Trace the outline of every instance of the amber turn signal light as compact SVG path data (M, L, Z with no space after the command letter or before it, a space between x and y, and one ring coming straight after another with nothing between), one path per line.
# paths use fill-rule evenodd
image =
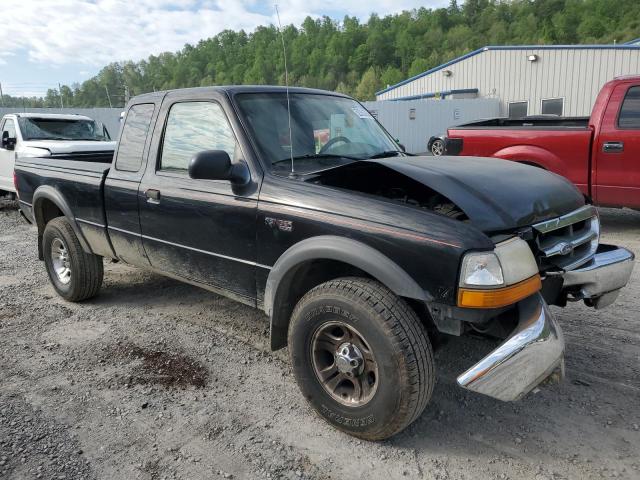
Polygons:
M527 297L542 289L541 277L537 274L531 277L513 285L506 287L494 289L472 289L460 288L458 294L458 306L469 308L498 308L511 305Z

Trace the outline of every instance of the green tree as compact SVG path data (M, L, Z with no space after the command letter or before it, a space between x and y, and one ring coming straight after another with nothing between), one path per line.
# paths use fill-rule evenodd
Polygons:
M375 94L380 88L380 83L373 67L371 67L363 76L360 82L356 88L355 93L356 98L362 101L371 100L375 99Z
M380 82L383 88L401 82L405 77L402 71L396 67L390 66L383 72L380 78Z

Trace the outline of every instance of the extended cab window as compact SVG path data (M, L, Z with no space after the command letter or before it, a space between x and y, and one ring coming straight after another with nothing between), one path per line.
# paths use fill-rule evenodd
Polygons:
M139 104L131 107L127 114L120 141L115 165L116 170L134 172L139 171L141 166L146 138L150 125L154 110L154 104Z
M160 165L160 170L186 172L191 158L197 153L207 150L224 150L233 160L237 147L237 143L228 121L222 109L218 104L207 102L184 102L175 104L170 108L164 135Z
M618 125L621 128L640 129L640 85L629 88L626 94L619 114Z

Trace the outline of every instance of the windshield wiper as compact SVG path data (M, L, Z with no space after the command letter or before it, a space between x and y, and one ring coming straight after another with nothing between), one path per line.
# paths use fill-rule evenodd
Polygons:
M307 154L295 156L293 158L294 161L297 160L307 159L334 158L354 160L362 160L362 158L355 157L346 155L328 154L327 153L323 154L317 153L319 154ZM286 158L282 159L272 162L272 165L292 161L291 156Z
M375 159L388 157L397 156L405 152L403 152L395 150L388 150L390 151L385 151L379 152L369 157L369 159Z

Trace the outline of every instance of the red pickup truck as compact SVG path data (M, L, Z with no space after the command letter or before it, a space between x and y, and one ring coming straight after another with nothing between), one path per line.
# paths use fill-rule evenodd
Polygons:
M597 205L640 209L640 75L615 78L604 85L597 98L590 117L564 117L542 116L513 119L502 118L479 121L451 128L447 135L447 154L502 158L541 167L566 177Z

